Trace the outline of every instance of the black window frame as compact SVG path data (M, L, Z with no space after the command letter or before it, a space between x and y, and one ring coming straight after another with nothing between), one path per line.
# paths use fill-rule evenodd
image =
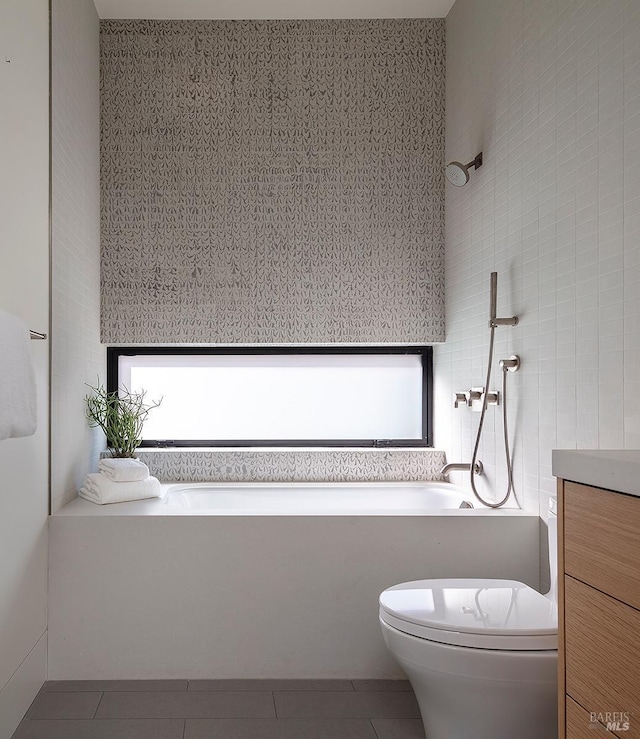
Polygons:
M279 447L295 449L301 447L352 448L392 448L396 447L423 448L433 447L433 350L431 346L321 346L243 347L163 346L117 346L107 347L107 391L115 393L120 385L118 375L119 360L120 356L197 355L307 355L313 354L328 355L381 355L408 354L421 356L422 370L422 437L418 439L386 439L276 440L143 440L139 447L144 448L224 447L234 448L243 447Z

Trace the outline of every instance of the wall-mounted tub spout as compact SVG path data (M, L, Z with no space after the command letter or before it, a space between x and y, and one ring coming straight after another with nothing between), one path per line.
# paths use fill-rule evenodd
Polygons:
M440 471L440 475L446 476L451 471L471 471L471 464L467 463L449 463L444 465ZM482 475L483 471L483 466L481 460L476 460L474 467L474 473L477 475Z

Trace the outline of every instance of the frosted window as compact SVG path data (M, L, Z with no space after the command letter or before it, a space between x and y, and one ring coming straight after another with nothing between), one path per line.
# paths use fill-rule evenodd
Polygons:
M118 384L134 391L146 390L148 399L163 398L161 406L152 412L144 428L145 440L295 441L364 440L419 440L423 438L423 368L421 355L323 355L319 354L259 355L182 355L120 356L118 362Z

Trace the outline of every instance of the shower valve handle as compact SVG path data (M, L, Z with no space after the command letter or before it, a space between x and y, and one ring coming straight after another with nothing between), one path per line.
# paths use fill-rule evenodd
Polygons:
M477 411L480 410L484 397L484 388L474 388L465 392L454 392L454 408L465 406ZM487 394L487 405L498 405L500 400L500 394L496 391L489 391Z
M454 408L459 408L461 405L466 406L468 405L467 398L467 394L464 392L456 392L454 395Z
M500 395L499 391L487 391L487 405L500 405Z

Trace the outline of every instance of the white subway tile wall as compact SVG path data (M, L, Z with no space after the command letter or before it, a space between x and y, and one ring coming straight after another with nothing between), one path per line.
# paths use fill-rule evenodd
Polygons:
M95 384L98 376L104 376L105 351L100 341L99 145L99 21L92 0L53 0L52 9L52 182L53 194L52 241L52 468L51 472L52 510L56 510L73 498L85 474L94 469L104 438L89 429L85 417L84 397L87 393L86 383Z
M537 510L556 489L551 470L552 448L638 448L640 444L640 401L636 388L640 365L640 39L640 4L635 0L458 0L447 19L447 160L469 161L482 149L485 161L465 188L446 187L446 291L447 343L435 348L436 445L446 449L449 461L470 460L479 416L466 409L453 410L452 392L483 384L488 351L489 273L499 271L498 315L520 315L518 327L497 329L496 360L517 352L523 359L522 371L508 378L517 495L527 509ZM499 409L491 409L480 455L487 471L481 487L489 497L507 487ZM496 368L492 387L499 390L500 374Z

